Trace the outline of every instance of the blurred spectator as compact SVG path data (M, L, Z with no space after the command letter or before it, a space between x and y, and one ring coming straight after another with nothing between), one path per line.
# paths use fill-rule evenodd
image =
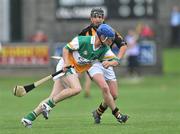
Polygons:
M171 34L171 41L172 45L175 45L180 43L180 14L179 7L175 6L172 8L170 19Z
M29 41L34 42L47 42L48 41L48 37L47 36L42 30L38 30L35 34L30 37Z
M141 32L140 30L140 35L141 39L153 39L154 37L154 32L151 27L147 24L144 24L142 27Z
M128 71L130 76L138 76L139 74L139 64L138 60L139 52L139 47L137 42L138 38L138 34L134 31L136 30L131 30L133 29L129 30L127 36L125 38L128 45L128 48L126 52L128 63Z

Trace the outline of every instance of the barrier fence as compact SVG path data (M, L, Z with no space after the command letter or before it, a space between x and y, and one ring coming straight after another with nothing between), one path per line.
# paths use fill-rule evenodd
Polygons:
M12 68L35 68L42 68L40 67L47 68L54 68L57 63L58 62L49 58L53 55L58 56L62 55L62 49L66 43L52 43L54 44L46 43L32 43L24 42L22 43L5 43L1 44L0 51L0 69ZM152 70L154 69L159 71L160 72L162 71L161 66L162 68L161 58L160 47L153 41L143 41L139 43L139 47L140 51L139 60L141 67L146 67ZM125 67L126 65L126 58L125 58L122 66ZM117 49L113 49L114 53L117 53L118 51Z

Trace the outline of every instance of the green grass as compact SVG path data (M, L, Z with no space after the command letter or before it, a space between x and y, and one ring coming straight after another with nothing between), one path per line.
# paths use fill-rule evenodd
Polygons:
M15 97L12 94L11 90L14 85L19 84L31 83L32 82L39 79L39 77L0 77L0 134L64 134L134 134L179 134L180 130L180 89L180 67L179 63L177 62L180 55L180 50L171 49L173 50L167 50L163 53L164 61L164 75L160 76L152 76L146 77L137 82L133 82L126 79L119 79L119 85L120 89L119 94L119 99L117 100L117 104L122 111L122 112L130 114L130 118L126 124L119 124L112 115L110 110L106 111L102 119L102 123L98 125L93 124L93 120L91 116L91 111L99 105L102 97L100 91L94 83L91 91L92 97L86 100L83 96L84 91L79 95L59 103L50 114L50 120L44 120L41 115L33 124L33 128L27 129L21 125L20 120L23 116L32 111L40 101L49 95L53 83L51 81L39 87L27 95L21 98ZM171 65L175 63L176 66Z
M171 73L176 74L178 73L179 75L180 71L180 59L179 61L180 55L180 49L178 48L174 49L166 49L163 54L164 71L167 73Z

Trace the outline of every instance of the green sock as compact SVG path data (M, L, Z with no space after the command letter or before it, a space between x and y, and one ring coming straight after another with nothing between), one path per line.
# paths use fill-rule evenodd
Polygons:
M35 112L34 111L30 113L26 116L25 117L25 118L31 120L29 121L34 121L35 120L37 116Z
M47 103L52 109L55 105L55 101L54 103L53 99L49 99Z

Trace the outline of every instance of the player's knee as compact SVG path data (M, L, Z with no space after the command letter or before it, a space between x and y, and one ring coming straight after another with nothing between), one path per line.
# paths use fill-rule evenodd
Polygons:
M76 87L75 90L75 94L79 94L81 92L82 88L80 87Z
M115 101L118 97L119 96L113 96L113 98Z
M118 94L116 93L111 93L112 96L115 101L118 97Z
M105 85L104 84L101 88L103 93L106 94L110 92L109 87Z

